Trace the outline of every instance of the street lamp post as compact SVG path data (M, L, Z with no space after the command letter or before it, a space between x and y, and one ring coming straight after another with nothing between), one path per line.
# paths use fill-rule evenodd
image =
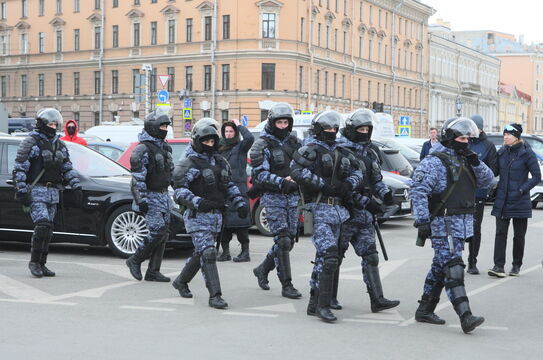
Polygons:
M456 110L456 115L457 117L461 117L462 113L462 106L463 104L460 98L461 97L457 97L455 102Z

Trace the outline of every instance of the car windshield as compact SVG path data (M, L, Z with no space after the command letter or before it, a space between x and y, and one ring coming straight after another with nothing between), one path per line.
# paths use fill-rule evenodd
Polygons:
M418 160L420 156L419 153L418 153L409 147L396 141L392 139L383 138L379 138L378 141L383 143L388 147L392 149L399 150L402 155L408 159L413 159L413 158Z
M130 172L126 169L112 160L84 146L69 142L65 142L68 148L71 162L76 170L85 176L94 177L121 176L130 176Z
M525 141L531 146L532 150L538 154L538 155L543 156L543 142L542 142L537 139L528 137L524 137L524 141Z
M189 143L177 142L170 142L169 144L172 148L172 155L174 162L176 162L184 158L185 158L185 151Z

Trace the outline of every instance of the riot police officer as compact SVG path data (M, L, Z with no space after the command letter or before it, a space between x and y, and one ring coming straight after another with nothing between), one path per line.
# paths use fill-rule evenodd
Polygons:
M45 108L38 112L36 118L36 129L20 144L15 161L13 175L16 190L15 198L22 203L24 211L29 211L35 227L31 242L31 256L29 267L31 274L36 277L52 277L56 274L46 267L49 246L53 233L53 223L59 201L60 190L63 184L69 185L72 189L76 204L81 204L83 196L78 176L70 161L68 150L57 134L57 129L62 126L63 118L59 111L53 108Z
M316 315L325 322L333 322L337 319L330 309L332 297L334 277L339 263L338 243L341 225L349 218L349 213L344 204L353 191L358 191L362 180L359 162L349 150L337 146L336 137L340 125L341 115L334 111L326 111L316 115L312 121L310 130L313 135L304 141L304 145L294 155L294 163L292 171L292 177L301 187L305 205L313 214L314 232L312 240L316 250L315 262L310 282L311 287L309 304L307 311L308 315Z
M174 280L173 285L179 292L182 297L193 297L187 285L201 267L205 282L209 292L209 306L218 309L224 309L229 305L223 300L217 265L217 254L214 244L221 229L223 218L222 213L229 200L241 218L247 218L249 211L248 207L238 188L231 180L231 169L226 159L218 154L219 136L219 125L214 119L204 118L196 123L192 132L192 141L186 151L186 158L176 165L174 176L175 201L186 208L183 216L187 232L191 234L195 250L178 277Z
M475 210L475 195L477 187L488 187L493 179L493 173L468 146L469 138L476 138L479 134L477 127L471 119L459 117L451 119L445 122L442 129L440 144L435 145L432 153L421 161L414 174L410 191L415 219L415 225L418 229L418 239L431 238L434 255L432 266L426 278L422 297L415 315L416 321L434 324L445 324L444 320L434 314L443 286L460 319L462 329L467 334L484 322L484 318L472 315L464 284L464 264L461 256L465 240L473 235L473 214Z
M361 109L350 115L346 120L345 126L342 130L342 136L338 141L339 146L348 149L353 152L358 159L363 162L363 180L362 191L353 194L353 202L350 208L351 218L342 225L339 246L339 267L350 242L352 244L356 254L362 258L362 267L363 279L366 284L370 298L372 313L398 306L400 302L396 300L391 301L384 297L378 267L379 259L378 252L376 248L374 223L376 214L382 212L379 205L372 198L373 193L383 199L385 205L393 205L392 191L383 183L378 154L379 150L371 141L375 114L371 110ZM334 281L333 297L331 305L332 309L342 309L337 300L337 293L339 277L339 268Z
M150 258L145 277L145 281L169 282L170 278L163 275L160 270L166 242L169 238L170 212L172 205L168 191L172 178L172 173L174 166L171 147L165 140L170 119L166 114L152 112L145 119L144 128L138 137L140 143L135 147L130 159L132 176L131 189L134 199L132 207L134 211L145 216L147 227L149 231L148 236L126 263L133 277L138 280L142 280L141 264L145 259Z
M297 231L299 214L298 209L299 193L298 186L291 176L291 162L293 155L301 146L300 140L291 133L293 125L294 112L290 105L285 103L277 103L269 111L266 126L250 150L250 157L252 169L252 179L253 187L250 193L253 197L257 194L261 195L259 204L265 208L267 221L274 240L274 244L261 264L252 270L262 290L269 290L268 273L277 266L277 274L282 286L282 296L293 299L301 298L301 294L292 284L291 266L289 254L293 247Z

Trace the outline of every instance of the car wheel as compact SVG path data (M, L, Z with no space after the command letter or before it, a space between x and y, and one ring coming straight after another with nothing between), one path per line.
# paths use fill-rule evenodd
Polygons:
M532 201L532 208L535 209L537 208L538 202L536 201Z
M123 205L114 211L110 216L106 224L105 233L109 248L111 249L114 254L122 258L126 258L133 254L148 235L148 231L144 217L135 213L132 209L130 205Z
M268 222L266 216L266 212L265 208L261 205L259 204L255 212L255 224L260 233L266 236L272 236L272 234L270 231Z

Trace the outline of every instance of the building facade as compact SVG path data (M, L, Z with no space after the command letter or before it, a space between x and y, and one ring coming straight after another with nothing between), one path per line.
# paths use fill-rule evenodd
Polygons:
M430 64L429 68L430 76L430 121L433 127L440 127L445 120L455 116L458 112L463 116L468 117L474 114L479 114L485 119L485 131L499 131L498 118L498 108L499 104L498 87L500 68L500 61L496 58L459 44L453 40L449 29L443 25L432 25L429 30Z
M499 94L500 100L498 121L499 129L502 131L507 124L516 123L522 124L523 128L527 128L527 121L530 115L531 107L531 96L519 90L513 85L511 85L500 83L499 88Z
M115 119L143 118L146 102L138 96L142 74L149 75L150 110L157 104L156 92L163 88L157 75L170 75L166 86L173 109L174 128L181 130L186 123L182 120L183 98L191 98L194 120L209 115L219 120L247 116L251 127L262 120L273 102L286 101L299 111L316 111L331 109L347 112L357 108L383 104L383 110L392 112L393 116L410 115L415 128L427 123L427 99L428 69L427 20L434 10L416 1L385 0L377 1L343 0L310 0L288 1L268 0L218 1L134 0L0 0L3 9L0 18L0 98L12 116L32 116L43 106L57 106L67 118L74 118L85 128ZM149 64L146 71L142 71L143 64Z

